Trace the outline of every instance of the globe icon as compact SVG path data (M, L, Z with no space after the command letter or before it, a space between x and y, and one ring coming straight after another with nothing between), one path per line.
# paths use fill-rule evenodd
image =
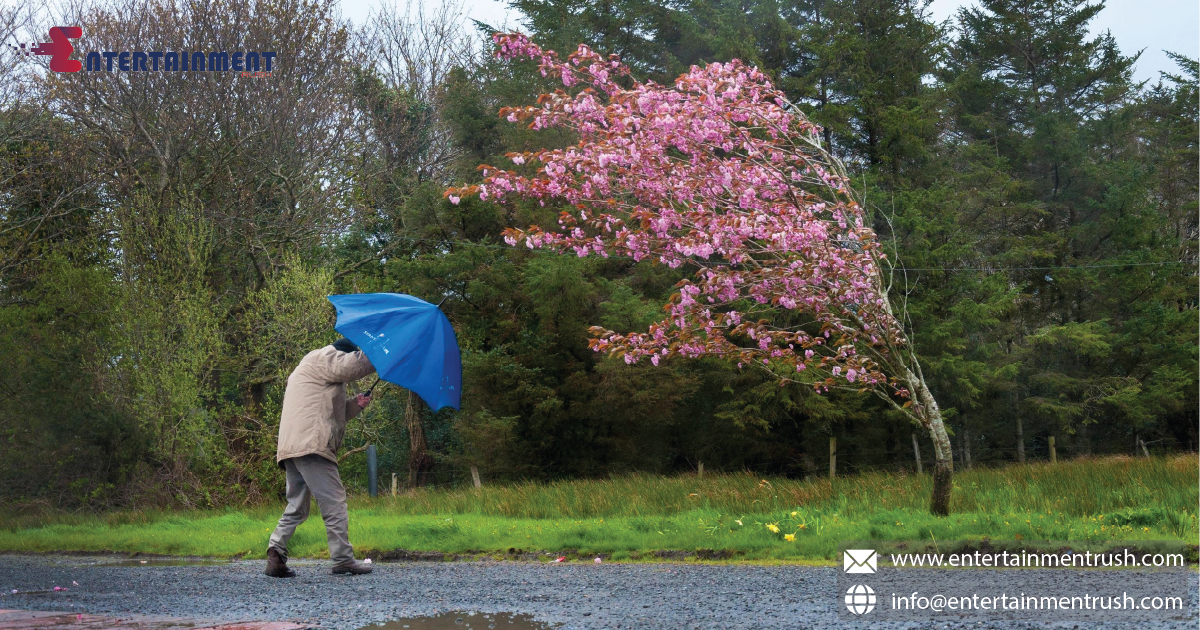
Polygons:
M856 615L860 615L868 613L872 611L876 603L876 596L871 588L865 585L855 585L848 589L845 598L846 607L852 613Z

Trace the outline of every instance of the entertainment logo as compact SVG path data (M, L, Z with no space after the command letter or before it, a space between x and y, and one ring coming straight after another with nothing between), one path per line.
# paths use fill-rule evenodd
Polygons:
M49 30L49 36L51 42L40 43L27 49L24 43L14 46L10 45L17 53L27 57L31 55L43 55L51 57L49 65L51 70L57 72L77 72L82 69L82 62L69 59L70 55L75 51L69 40L82 37L82 28L77 26L69 26L67 27L54 27Z
M200 52L178 51L118 51L90 52L85 55L87 71L114 71L114 59L117 71L126 72L164 71L169 72L191 71L196 72L240 72L243 77L269 77L272 70L273 61L278 53L271 51ZM82 37L82 28L77 26L55 26L48 31L51 41L26 48L26 44L8 45L17 53L25 56L36 55L51 56L49 68L56 72L78 72L85 68L84 62L70 59L75 50L70 40Z

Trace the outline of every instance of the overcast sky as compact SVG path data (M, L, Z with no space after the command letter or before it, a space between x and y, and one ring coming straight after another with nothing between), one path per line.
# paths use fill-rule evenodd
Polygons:
M1135 79L1156 81L1160 71L1177 72L1177 66L1162 50L1167 50L1195 58L1200 54L1200 0L1109 0L1090 26L1093 34L1108 30L1112 32L1123 54L1128 55L1144 50L1135 67ZM933 0L931 7L935 19L940 21L954 16L960 7L977 3L959 0Z
M1160 70L1175 72L1176 68L1162 50L1168 50L1196 58L1200 53L1200 0L1110 0L1092 24L1093 33L1110 29L1124 54L1129 55L1145 49L1136 66L1135 78L1156 80ZM463 0L464 10L468 17L496 26L501 26L507 21L509 26L517 26L518 14L508 8L507 2L495 0ZM344 15L359 24L379 3L397 1L404 7L405 0L341 0ZM931 8L935 19L939 21L953 17L959 8L974 3L968 0L933 0ZM412 0L429 4L438 4L441 0Z

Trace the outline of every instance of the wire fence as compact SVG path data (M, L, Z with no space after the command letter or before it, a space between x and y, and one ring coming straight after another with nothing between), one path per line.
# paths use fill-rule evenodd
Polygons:
M757 476L815 480L829 477L829 460L806 456L778 459L756 459L737 466L704 465L704 474L749 474ZM858 449L853 455L838 452L836 464L836 477L848 477L877 472L908 475L917 474L918 468L911 449L907 453L907 458L893 457L890 461L882 462L877 457L882 450ZM439 461L432 470L427 471L420 487L431 490L451 490L471 487L474 483L471 467L447 461ZM531 474L531 467L486 466L477 468L483 485L517 483L526 481L549 482L583 479L587 477L547 474ZM1020 465L1020 451L1014 447L989 449L978 458L973 455L968 465L960 449L954 452L955 470L994 470ZM1096 457L1124 456L1142 458L1146 454L1140 449L1100 450L1077 444L1055 445L1057 463L1065 463L1074 460ZM378 473L378 493L383 496L392 493L392 474L396 476L396 492L404 492L412 488L406 457L393 460L403 466L381 467ZM1144 442L1147 450L1153 457L1171 453L1196 453L1196 444L1167 437ZM345 478L348 489L357 494L367 494L368 474L364 467ZM1025 450L1025 464L1050 463L1048 444L1039 448L1031 442ZM621 472L673 475L698 473L697 462L685 461L668 471L642 471L630 469ZM930 474L935 463L931 448L922 448L921 467L924 474Z

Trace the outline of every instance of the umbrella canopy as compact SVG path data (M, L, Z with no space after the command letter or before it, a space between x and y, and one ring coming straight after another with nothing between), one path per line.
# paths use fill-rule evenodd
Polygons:
M460 350L451 323L437 306L408 295L391 293L329 295L337 313L336 330L358 346L367 356L381 378L415 392L434 410L449 406L459 410L462 374Z

